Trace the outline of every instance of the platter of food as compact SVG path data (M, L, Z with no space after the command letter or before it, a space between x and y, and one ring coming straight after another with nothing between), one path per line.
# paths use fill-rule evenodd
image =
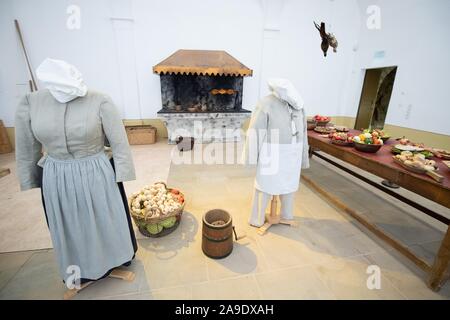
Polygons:
M434 156L433 152L424 149L416 146L408 145L404 145L398 144L393 146L392 145L391 152L396 155L399 154L400 154L404 151L408 151L414 153L420 153L424 155L427 159L432 157Z
M402 151L417 152L421 152L425 150L426 149L417 146L409 145L397 144L393 146L393 149L400 151L399 153L404 152Z
M353 136L344 132L336 132L330 134L329 137L331 141L331 143L338 145L345 146L353 146Z
M443 162L447 167L450 171L450 161L443 161Z
M317 126L314 129L314 131L322 134L327 134L332 133L336 131L334 127Z
M449 160L450 160L450 151L442 149L434 149L432 150L435 156L442 159Z
M444 177L435 172L439 170L434 160L427 160L423 154L417 153L415 154L409 151L403 151L400 155L393 156L394 162L395 162L404 168L410 171L420 174L426 174L438 182L443 182Z
M348 132L349 130L349 128L344 126L335 126L336 131L341 132Z

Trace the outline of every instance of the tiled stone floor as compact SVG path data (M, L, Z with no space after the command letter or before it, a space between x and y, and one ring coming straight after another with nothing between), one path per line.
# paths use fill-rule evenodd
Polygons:
M254 170L232 165L202 165L170 164L172 148L162 142L149 146L132 146L133 153L139 180L126 183L127 192L132 192L151 182L162 180L183 190L187 198L186 210L179 228L167 237L152 240L139 235L139 252L130 269L136 273L136 280L130 283L114 279L101 280L80 292L76 299L335 299L450 299L450 283L437 293L428 289L424 283L425 275L417 267L371 235L356 222L330 205L319 196L302 184L295 201L295 214L300 226L296 228L275 226L262 238L246 222L251 202ZM59 278L47 231L38 194L34 191L18 193L13 155L1 155L0 166L10 166L12 174L0 180L0 252L15 251L0 254L0 299L61 299L65 289ZM353 179L340 174L319 160L313 160L311 168L305 174L330 188L337 188L337 194L351 206L361 211L370 219L431 261L444 231L443 226L361 184ZM204 256L201 250L201 216L211 208L224 208L231 213L238 232L247 234L245 238L235 243L233 254L222 260L212 260ZM367 289L367 268L372 264L381 268L381 290ZM437 207L436 209L448 214L448 209ZM45 248L41 250L28 249Z

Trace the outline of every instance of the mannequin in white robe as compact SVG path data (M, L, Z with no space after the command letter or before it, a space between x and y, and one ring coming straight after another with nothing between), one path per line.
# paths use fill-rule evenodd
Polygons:
M309 167L307 131L306 118L303 101L300 95L289 80L281 79L270 79L268 83L271 93L259 102L253 113L247 133L246 143L244 149L244 164L256 164L257 168L253 206L249 222L252 226L261 227L265 221L265 211L272 196L279 195L281 202L281 218L287 220L293 220L293 210L294 194L298 189L301 169Z

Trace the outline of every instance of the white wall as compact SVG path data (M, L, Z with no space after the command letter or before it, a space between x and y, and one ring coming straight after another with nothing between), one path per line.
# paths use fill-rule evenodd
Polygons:
M266 84L267 77L286 77L292 80L302 93L310 115L315 113L352 116L356 115L362 83L362 69L375 66L399 65L398 72L387 120L391 124L450 134L446 120L449 116L446 104L450 99L450 93L445 77L450 71L447 57L449 50L447 21L450 21L449 0L357 0L229 0L225 2L209 0L0 0L0 42L2 46L0 70L0 118L9 126L13 126L14 110L19 96L28 91L28 77L24 61L14 28L13 19L18 17L34 69L46 57L64 59L78 67L90 87L110 94L126 119L155 118L161 104L159 78L152 73L152 67L177 49L218 49L225 50L254 70L254 77L244 79L244 107L252 110L259 97L267 93ZM339 43L338 54L329 51L329 56L324 58L320 49L320 37L313 25L313 21L327 21L327 27L336 34ZM382 29L378 31L367 30L365 23L367 5L378 4L382 10ZM81 8L81 30L66 29L67 7L74 4ZM374 65L373 53L385 49L386 58ZM436 114L444 115L435 120Z
M297 0L231 0L224 2L209 0L173 0L159 1L137 0L37 0L2 0L0 14L1 22L0 39L7 51L2 52L0 116L8 126L13 126L14 109L19 96L26 92L28 76L13 25L13 18L19 18L34 69L46 57L63 59L77 66L83 74L88 85L111 95L127 119L154 118L160 107L160 95L159 76L152 74L152 67L177 49L224 49L254 70L254 77L245 79L243 103L245 108L252 109L261 95L266 93L266 78L272 76L289 77L302 91L310 113L337 114L342 92L342 85L352 61L351 45L355 40L359 26L358 8L354 0L321 0L317 1ZM341 42L338 55L332 54L326 59L321 56L319 33L314 29L313 21L327 20ZM74 4L81 8L81 30L66 29L67 7Z
M450 135L450 127L449 123L450 115L450 85L449 81L450 67L449 53L450 49L450 0L378 0L360 0L359 3L361 15L365 20L368 16L365 11L369 5L378 5L381 10L381 30L368 30L365 21L361 24L360 37L351 76L347 85L344 114L350 116L356 116L363 78L361 69L388 66L398 66L396 78L387 116L386 123L394 125ZM386 56L382 59L375 59L374 54L378 51L384 51Z

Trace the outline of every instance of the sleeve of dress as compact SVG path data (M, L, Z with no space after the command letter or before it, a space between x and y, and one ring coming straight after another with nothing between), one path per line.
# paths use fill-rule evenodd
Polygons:
M307 119L305 111L303 107L302 111L303 117L303 142L302 161L302 169L307 169L310 167L309 150L308 136L307 129Z
M130 181L136 179L135 174L135 170L130 148L124 125L116 107L110 98L106 96L100 107L100 115L104 132L112 150L116 176L116 182Z
M37 163L42 156L42 145L35 137L31 128L30 108L27 96L24 96L21 100L16 110L15 119L15 150L17 166L17 172L20 183L21 192L29 189L41 187L42 169Z
M253 165L257 164L259 157L259 153L261 149L262 144L267 136L268 120L268 115L263 109L261 104L258 104L252 114L249 125L246 135L246 139L243 151L242 158L242 164L247 165Z

